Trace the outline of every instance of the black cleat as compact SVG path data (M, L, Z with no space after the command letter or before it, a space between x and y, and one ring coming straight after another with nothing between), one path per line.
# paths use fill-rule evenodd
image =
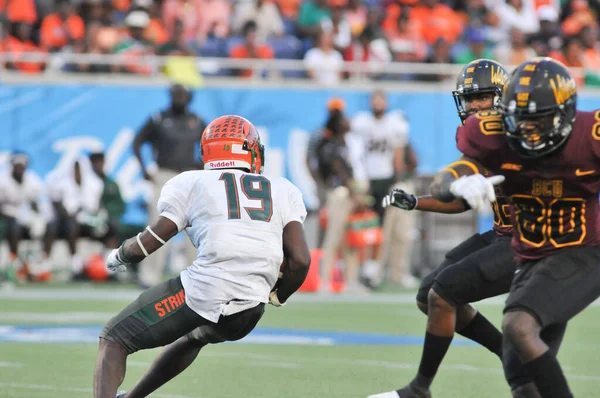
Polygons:
M423 389L415 387L411 383L405 387L396 391L400 398L431 398L432 395L429 389Z

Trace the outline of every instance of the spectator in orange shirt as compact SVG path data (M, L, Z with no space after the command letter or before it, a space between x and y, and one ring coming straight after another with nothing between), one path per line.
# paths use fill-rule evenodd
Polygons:
M15 35L10 37L5 41L4 50L13 57L6 65L7 69L19 70L19 71L27 73L39 73L45 69L45 63L41 62L21 61L20 59L23 53L32 53L36 52L40 53L44 53L47 51L41 47L36 46L31 39L31 25L25 22L19 22L14 25Z
M42 45L51 51L58 51L68 44L75 47L80 46L85 34L85 27L82 18L76 14L69 0L57 0L56 4L57 6L56 13L46 16L43 21L41 26L40 39Z
M397 0L388 5L385 9L385 15L384 19L382 23L382 27L385 32L393 31L396 27L397 21L402 15L410 12L410 8L402 4Z
M0 15L5 12L9 21L13 23L20 22L25 22L29 24L34 24L37 20L37 13L34 0L0 0Z
M230 54L230 58L245 59L270 59L274 58L274 51L268 44L259 44L257 37L257 24L253 21L247 21L242 30L246 42L231 49ZM238 70L233 72L238 76L243 77L251 77L258 71L247 69L245 70Z
M410 18L420 24L421 30L421 35L427 43L432 44L436 42L439 38L444 38L446 42L451 43L455 42L462 32L463 28L458 14L449 7L443 4L439 3L439 0L423 0L422 4L418 5L411 9Z
M571 15L564 20L561 26L562 30L565 35L577 35L584 26L593 25L597 25L597 19L590 7L588 1L584 0L573 0L571 3Z

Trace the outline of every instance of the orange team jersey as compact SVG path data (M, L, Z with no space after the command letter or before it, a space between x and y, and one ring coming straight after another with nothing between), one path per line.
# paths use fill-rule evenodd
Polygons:
M34 24L37 20L37 14L34 0L0 0L0 15L5 11L10 22L14 23L19 22L26 22L30 24Z
M34 43L29 41L23 42L11 36L5 40L3 50L17 58L11 61L19 71L29 73L38 73L43 70L44 62L34 62L20 61L19 57L22 53L37 52L44 53L47 51L41 47L37 47Z
M144 38L149 42L155 45L161 45L165 43L169 40L169 34L163 25L159 18L152 18L149 24L146 28L144 32Z
M84 38L85 28L82 18L77 15L72 15L68 17L66 21L62 21L58 14L51 14L44 18L41 27L41 41L44 46L48 48L60 48L66 45L68 41L67 34L75 40L80 40Z
M446 5L438 4L434 8L430 8L420 5L411 9L410 14L411 22L418 23L421 29L421 35L425 41L431 44L435 43L439 38L443 38L449 43L454 43L462 32L463 28L459 15Z
M270 59L274 58L274 54L273 50L270 46L266 45L261 46L257 47L255 57L251 57L248 49L246 45L240 45L233 48L230 53L230 58L245 59L255 58L258 59ZM242 77L250 77L254 74L252 70L248 69L249 70L243 70L240 75Z
M502 185L503 192L509 198L514 228L512 246L520 261L540 259L566 247L600 244L599 199L600 186L600 111L590 112L578 111L571 135L563 148L548 156L536 159L524 159L511 150L504 132L500 113L493 111L479 113L468 118L458 137L458 148L465 156L475 159L496 174L504 175L507 179Z

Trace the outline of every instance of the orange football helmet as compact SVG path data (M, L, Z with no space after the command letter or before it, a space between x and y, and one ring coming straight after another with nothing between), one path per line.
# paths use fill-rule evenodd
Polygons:
M262 174L264 163L264 147L261 143L259 133L253 124L245 118L235 115L226 115L214 119L204 130L201 141L201 151L205 170L218 169L244 168L253 173Z

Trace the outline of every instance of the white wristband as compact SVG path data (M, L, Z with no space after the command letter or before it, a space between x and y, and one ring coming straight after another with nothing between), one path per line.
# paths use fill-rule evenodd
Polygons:
M141 233L140 233L136 236L136 240L145 257L147 257L149 254L144 246L141 241L140 238Z
M148 225L146 228L146 230L147 230L151 233L153 237L163 245L166 243L163 239L158 236Z

